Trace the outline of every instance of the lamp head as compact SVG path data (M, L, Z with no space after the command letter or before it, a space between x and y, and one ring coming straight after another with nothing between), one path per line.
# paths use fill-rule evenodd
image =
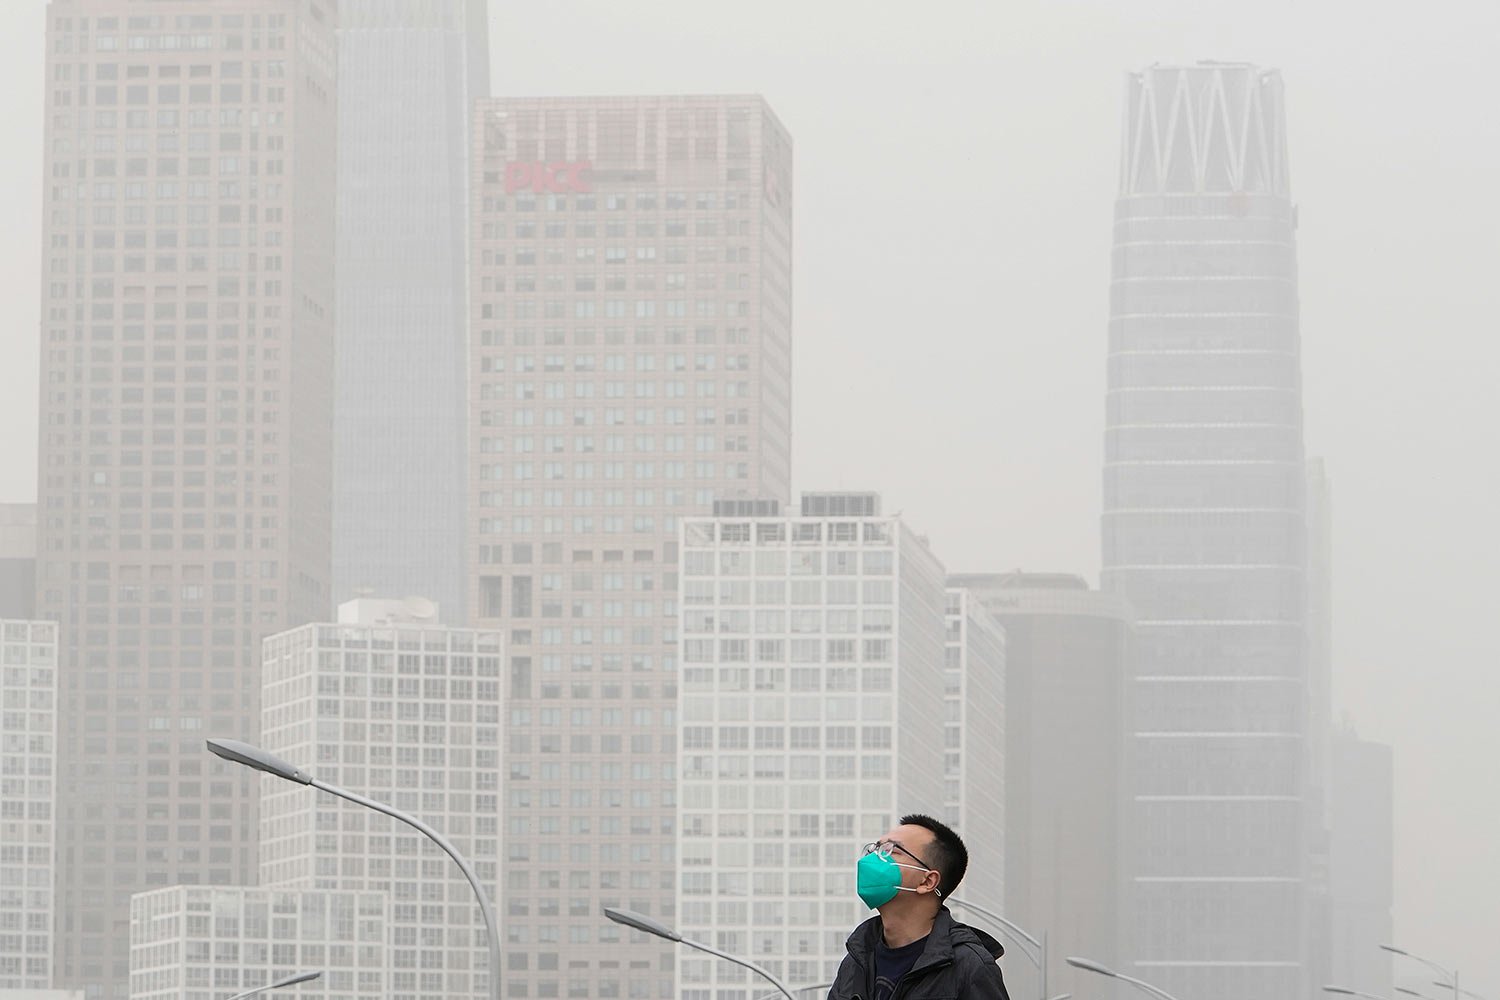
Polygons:
M1068 964L1080 969L1111 977L1117 977L1117 973L1108 967L1089 959L1076 956L1069 956L1065 958Z
M206 743L209 750L220 758L264 772L286 780L305 785L312 783L312 775L269 753L243 741L228 739L208 739Z
M612 921L673 942L682 942L682 936L671 928L645 915L629 910L611 907L604 907L604 914Z

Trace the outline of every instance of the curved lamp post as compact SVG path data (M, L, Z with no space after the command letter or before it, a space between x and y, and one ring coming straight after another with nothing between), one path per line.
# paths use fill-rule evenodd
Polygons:
M227 1000L242 1000L269 991L317 979L322 975L321 969L317 971L308 971L289 975L269 984L233 995Z
M1361 998L1364 1000L1387 1000L1377 995L1337 985L1325 985L1321 988L1328 993L1351 996Z
M1425 958L1416 955L1390 944L1381 944L1379 948L1393 954L1411 959L1418 962L1435 971L1444 977L1444 981L1438 984L1452 990L1453 1000L1459 1000L1462 992L1459 987L1459 980L1457 971L1447 969Z
M423 821L396 808L320 780L303 770L257 747L241 741L226 739L207 739L208 750L219 757L297 784L308 785L338 797L389 816L418 830L451 857L470 884L477 898L488 931L490 961L489 976L491 1000L501 1000L500 981L500 946L496 919L489 899L471 865L445 837Z
M1069 956L1065 959L1068 964L1080 969L1123 981L1132 985L1145 992L1164 1000L1177 1000L1173 996L1160 988L1142 980L1120 973L1102 964L1085 958L1074 956Z
M705 952L748 969L770 982L786 1000L796 1000L794 992L767 970L743 958L720 951L706 944L686 938L671 928L645 915L629 910L611 907L604 907L603 913L612 921L649 934ZM804 990L819 987L803 987Z
M1063 994L1056 997L1048 997L1048 957L1047 936L1045 930L1039 939L995 911L959 898L951 898L946 901L949 906L970 910L993 922L1001 928L1003 933L1020 946L1020 950L1039 971L1041 1000L1063 1000L1072 994Z
M1472 1000L1486 1000L1482 996L1467 989L1460 989L1459 992ZM1446 989L1451 989L1456 988L1454 983L1439 980L1435 980L1433 985Z

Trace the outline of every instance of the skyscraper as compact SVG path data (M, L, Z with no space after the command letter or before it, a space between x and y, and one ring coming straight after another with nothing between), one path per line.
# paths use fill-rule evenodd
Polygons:
M205 759L204 731L254 734L259 728L259 637L323 614L328 597L333 285L334 7L324 0L52 0L48 7L42 323L38 615L60 623L58 985L86 988L90 998L127 996L130 893L160 884L246 882L255 874L255 802L250 777Z
M487 0L340 0L339 13L337 352L335 394L333 579L335 600L346 600L366 588L382 594L420 594L437 600L445 621L461 622L468 609L464 598L466 455L466 259L469 218L467 196L469 135L472 101L488 92Z
M1083 579L1067 573L951 574L947 582L990 611L1006 636L1005 802L1004 815L1008 868L1002 908L1008 917L1033 934L1048 932L1048 989L1053 993L1095 986L1064 962L1066 955L1085 955L1111 965L1116 964L1116 930L1121 919L1119 850L1123 775L1121 766L1123 691L1131 614L1119 596L1091 590Z
M714 498L739 495L785 499L789 480L791 241L791 139L764 101L754 96L496 99L480 102L474 125L471 312L470 621L506 629L505 923L514 937L504 972L509 995L675 997L673 947L660 941L627 947L616 925L601 924L600 904L622 905L670 919L675 908L678 518L710 512Z
M1156 66L1129 76L1115 224L1109 348L1102 586L1129 599L1137 615L1137 650L1128 699L1130 783L1126 970L1177 994L1231 1000L1305 994L1315 987L1306 973L1308 692L1304 486L1294 208L1290 198L1282 85L1279 74L1243 63L1204 63L1193 66Z

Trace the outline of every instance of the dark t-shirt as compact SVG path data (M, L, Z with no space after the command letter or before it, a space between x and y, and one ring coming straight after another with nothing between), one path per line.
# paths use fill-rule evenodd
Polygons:
M927 936L898 948L889 948L882 939L877 941L875 949L875 987L873 1000L891 1000L897 985L901 979L914 965L924 950Z

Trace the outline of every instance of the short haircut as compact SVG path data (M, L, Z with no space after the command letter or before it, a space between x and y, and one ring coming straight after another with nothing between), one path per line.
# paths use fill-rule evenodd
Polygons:
M935 836L929 856L925 860L940 872L939 890L942 898L950 898L965 875L968 863L968 851L962 840L952 828L927 814L909 814L901 817L900 824L918 826L928 830Z

